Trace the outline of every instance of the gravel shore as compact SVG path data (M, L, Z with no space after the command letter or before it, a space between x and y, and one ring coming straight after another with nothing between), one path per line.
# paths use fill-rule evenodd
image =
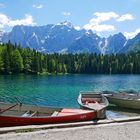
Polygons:
M43 130L33 132L23 133L15 133L1 134L0 136L0 140L41 140L84 140L86 139L91 140L95 139L93 140L139 140L140 138L140 121L132 121L134 122L129 122L117 123L107 124L95 125L78 127L66 128L53 129Z

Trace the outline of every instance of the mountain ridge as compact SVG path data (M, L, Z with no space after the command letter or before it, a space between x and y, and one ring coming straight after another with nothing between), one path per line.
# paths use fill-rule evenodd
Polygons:
M120 53L126 53L132 51L136 51L133 49L138 48L135 50L140 50L140 33L133 38L128 40L126 38L122 33L115 34L110 36L107 38L101 37L94 33L90 30L80 29L82 30L78 30L71 24L73 23L67 22L66 21L55 25L56 24L50 24L42 26L26 26L20 25L14 26L11 32L7 33L0 33L0 42L5 43L6 43L10 40L11 43L15 44L20 44L23 48L26 47L30 47L31 49L35 49L38 51L45 53L85 53L110 54L115 53L113 54Z

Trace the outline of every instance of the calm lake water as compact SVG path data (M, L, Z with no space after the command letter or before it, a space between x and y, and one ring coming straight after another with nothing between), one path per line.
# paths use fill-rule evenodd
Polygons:
M0 76L0 101L5 102L16 102L15 97L18 97L23 103L27 104L31 104L41 106L50 106L79 108L78 104L77 103L77 95L78 97L80 91L95 91L110 90L114 91L127 90L131 90L140 91L140 75L73 75L45 76L23 75L8 75L4 76Z

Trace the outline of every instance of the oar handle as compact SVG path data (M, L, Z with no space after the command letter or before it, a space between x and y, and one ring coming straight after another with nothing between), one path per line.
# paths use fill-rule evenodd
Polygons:
M1 111L0 110L0 114L1 114L13 108L18 105L18 103L14 105L9 107L8 108Z

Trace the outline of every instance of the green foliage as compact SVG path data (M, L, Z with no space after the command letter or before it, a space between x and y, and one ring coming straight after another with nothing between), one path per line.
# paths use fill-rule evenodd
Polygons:
M108 55L86 54L43 54L34 50L32 50L29 48L21 48L20 46L14 45L16 46L12 45L9 41L9 43L4 45L0 45L0 73L10 74L13 73L29 73L36 74L41 73L39 74L50 73L55 74L64 73L95 74L140 74L140 53L139 51L126 54L115 54Z
M3 50L1 57L2 57L3 63L3 68L5 73L10 73L11 71L11 70L10 67L11 69L10 62L10 57L11 53L8 53L7 49L7 45Z
M11 56L11 64L12 70L14 73L18 73L22 71L23 69L23 58L22 58L20 53L18 49L16 49L12 51Z
M1 56L0 57L0 71L4 70L3 69L3 62Z

